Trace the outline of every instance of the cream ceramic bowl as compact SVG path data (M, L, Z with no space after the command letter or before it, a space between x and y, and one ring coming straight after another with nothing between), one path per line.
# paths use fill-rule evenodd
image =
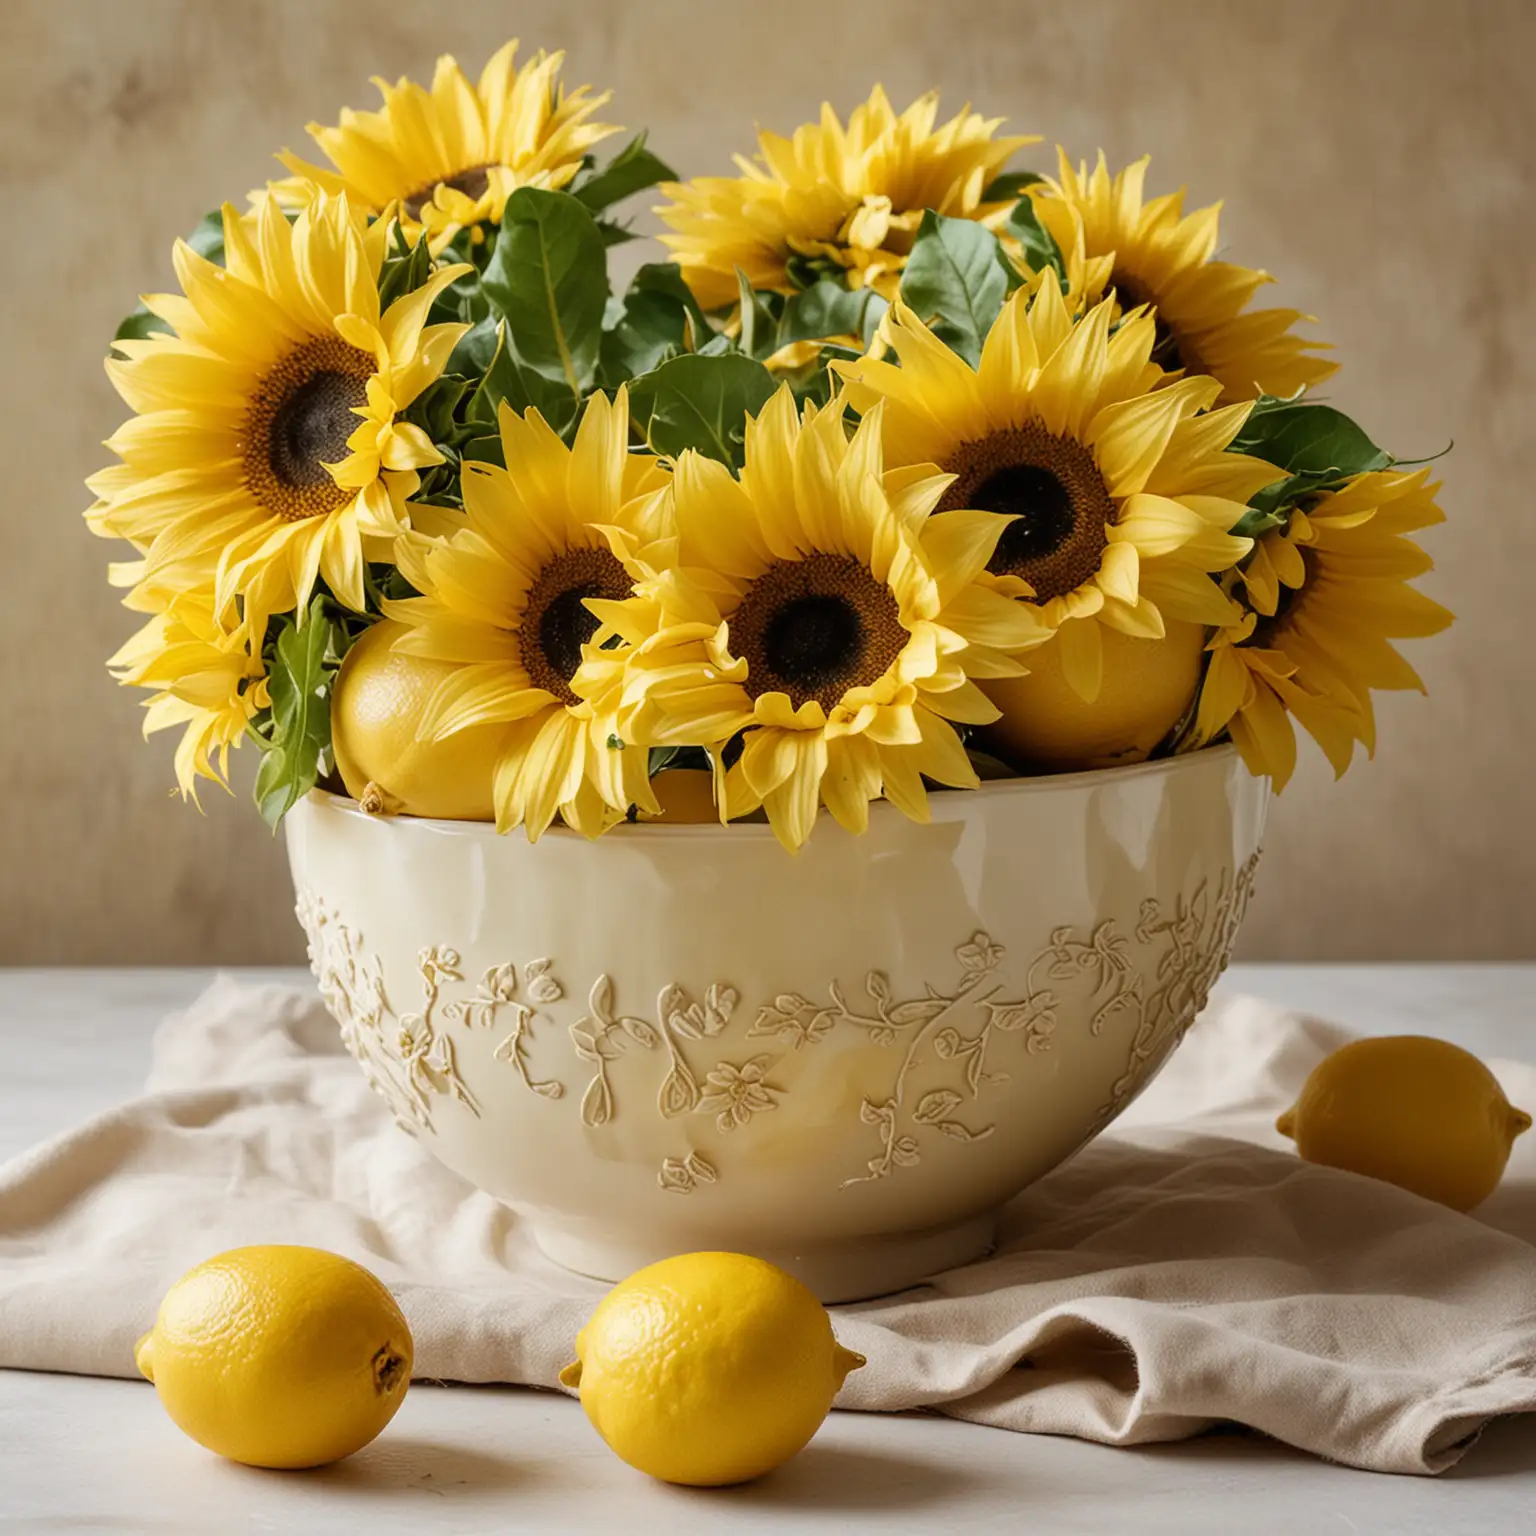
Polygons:
M516 1208L553 1260L609 1281L668 1254L709 1248L754 1252L797 1273L827 1301L886 1293L981 1255L991 1244L997 1208L1096 1134L1138 1093L1181 1039L1226 963L1250 892L1269 792L1227 747L1152 764L933 794L930 826L876 804L867 836L852 838L825 817L799 857L788 856L765 826L622 826L595 843L556 829L535 845L480 824L368 817L353 802L316 792L287 818L289 855L314 970L348 1047L401 1124L461 1176Z

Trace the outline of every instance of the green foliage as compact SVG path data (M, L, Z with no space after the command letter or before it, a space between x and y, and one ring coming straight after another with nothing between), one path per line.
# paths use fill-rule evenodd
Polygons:
M602 325L609 294L604 242L590 210L572 194L521 187L508 199L495 249L480 281L494 311L507 320L501 351L517 373L534 375L564 388L572 414L595 380L602 338ZM524 388L529 404L539 404L537 385Z
M675 356L707 349L719 339L675 264L663 263L641 266L625 295L609 300L600 355L599 380L607 390L653 371Z
M421 235L414 247L409 246L398 224L394 232L394 247L381 266L379 285L380 310L386 309L396 300L423 286L431 275L433 264L425 233Z
M186 238L186 243L199 255L222 268L226 263L222 208L207 213Z
M724 351L711 354L687 354L671 358L651 373L634 380L630 388L631 414L654 451L673 456L691 447L738 470L741 466L746 418L757 413L775 391L775 379L761 363L738 352Z
M739 350L764 361L785 347L798 342L821 342L852 335L866 345L889 306L873 289L850 290L841 282L826 277L787 297L779 293L753 290L745 273L738 269L740 330Z
M668 769L698 769L708 771L712 768L709 752L704 747L687 745L649 749L647 773L650 778Z
M1385 469L1393 463L1391 456L1376 446L1355 421L1333 407L1303 399L1282 400L1266 396L1256 402L1243 428L1230 445L1232 451L1254 455L1275 465L1285 475L1250 499L1250 509L1233 531L1252 538L1286 522L1285 512L1310 496L1335 488L1360 474Z
M275 830L288 812L331 768L330 698L335 672L350 641L346 625L331 616L331 599L317 594L302 625L292 615L278 619L268 637L265 656L271 707L265 731L259 733L264 751L255 782L254 797L264 819Z
M512 323L502 319L497 328L498 345L470 399L465 413L467 425L495 429L499 407L504 400L519 414L535 407L554 430L563 434L575 423L585 391L580 388L574 391L528 364L511 341Z
M901 280L901 297L951 348L975 368L979 363L982 344L1016 278L996 236L986 227L971 220L941 217L930 210L925 213Z
M981 200L984 204L1019 199L1029 187L1042 183L1044 179L1040 174L1028 171L1017 171L1000 174L983 189Z
M676 172L646 147L646 134L642 132L625 146L603 168L587 167L579 174L569 189L582 204L596 214L639 192L663 182L676 180Z
M1064 258L1054 238L1040 221L1033 202L1029 197L1021 197L1010 212L1004 226L1007 232L1020 242L1025 263L1031 271L1038 273L1050 268L1055 270L1065 288L1067 278Z

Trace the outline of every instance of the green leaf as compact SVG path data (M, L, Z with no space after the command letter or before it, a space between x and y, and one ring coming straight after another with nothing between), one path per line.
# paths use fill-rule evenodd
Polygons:
M872 288L854 291L835 281L823 279L790 298L784 307L772 350L801 341L856 335L867 343L889 305Z
M422 286L431 274L432 259L424 231L414 247L408 245L398 225L395 231L395 249L382 264L379 283L379 301L381 310L386 309L396 300Z
M1233 535L1256 539L1275 528L1286 525L1287 519L1281 512L1266 507L1250 505L1249 509L1230 530Z
M979 363L982 344L1009 293L1008 265L996 235L975 221L943 217L926 211L902 276L900 295L951 348L975 368Z
M642 132L621 150L603 167L581 173L571 185L571 192L589 209L597 213L639 192L662 182L676 180L676 173L646 147L646 134Z
M465 462L481 462L494 464L502 468L506 467L504 448L499 434L487 434L469 439L461 448L461 459Z
M650 778L670 769L693 769L709 771L713 767L708 751L702 747L689 745L649 749L647 771ZM610 746L618 738L610 738Z
M1287 401L1264 396L1254 406L1243 427L1231 445L1232 450L1262 458L1293 475L1325 476L1336 480L1390 467L1392 458L1376 446L1353 420L1331 406L1300 400Z
M777 319L755 291L746 273L738 265L736 272L738 285L740 330L739 349L752 357L767 357L776 349Z
M590 210L569 193L521 187L508 199L494 252L481 281L492 307L509 321L505 351L510 350L521 367L565 386L574 407L594 382L602 336L602 323L609 292L604 243Z
M500 404L505 401L519 414L535 407L554 430L561 433L574 423L581 400L559 382L526 365L509 342L510 327L505 320L498 325L498 345L469 401L465 414L468 421L496 426Z
M466 396L477 387L473 380L445 373L424 390L404 413L404 419L422 428L436 445L446 445L454 441L458 431L457 411Z
M274 830L294 804L310 790L330 765L330 697L335 672L347 643L347 631L327 617L328 599L322 595L314 597L302 627L291 616L280 621L267 658L269 692L271 700L271 734L255 780L255 797L262 816Z
M598 221L597 227L605 248L627 243L641 237L628 225L605 219Z
M1066 280L1065 260L1054 238L1041 222L1032 200L1023 196L1016 202L1005 223L1005 229L1021 243L1025 264L1034 272L1040 272L1052 267L1065 285Z
M642 427L653 450L672 457L691 447L736 469L741 465L746 420L757 413L776 390L776 380L762 364L737 352L716 355L683 355L668 360L655 371L635 380L629 389L632 418Z
M498 321L489 316L473 325L460 340L450 356L445 371L467 377L480 377L489 368L500 346L500 326Z
M641 291L629 293L620 303L618 313L602 340L600 376L604 386L611 389L641 374L650 372L669 358L684 351L688 328L687 311L679 302L665 294Z
M163 333L171 333L172 327L151 312L142 303L120 323L112 340L142 339L154 334Z
M668 295L678 302L689 315L694 335L693 350L700 348L714 333L714 329L686 282L679 267L673 263L653 263L640 266L631 283L630 294L642 292Z
M222 268L226 263L222 209L207 213L186 238L186 243L199 255Z
M824 279L842 282L846 277L846 269L832 257L824 256L811 257L797 253L789 256L786 261L786 273L792 285L797 289L805 289Z
M989 203L1016 200L1030 187L1041 183L1045 179L1040 174L1028 171L1016 171L1001 174L984 188L981 197L982 203Z

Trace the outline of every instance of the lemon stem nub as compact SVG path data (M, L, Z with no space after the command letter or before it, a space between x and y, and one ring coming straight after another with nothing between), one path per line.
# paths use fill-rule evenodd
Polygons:
M565 1367L559 1372L558 1379L561 1385L573 1390L580 1389L582 1374L582 1364L579 1359Z
M834 1341L834 1370L837 1387L840 1388L852 1372L863 1367L867 1362L866 1357L859 1353L848 1349Z
M1294 1139L1295 1129L1295 1112L1294 1107L1282 1113L1276 1121L1276 1130L1282 1135Z
M1530 1114L1518 1108L1511 1106L1509 1112L1509 1133L1512 1140L1530 1129L1532 1124L1532 1118Z
M380 1396L388 1395L399 1385L406 1363L403 1355L386 1342L375 1354L372 1362L375 1387Z

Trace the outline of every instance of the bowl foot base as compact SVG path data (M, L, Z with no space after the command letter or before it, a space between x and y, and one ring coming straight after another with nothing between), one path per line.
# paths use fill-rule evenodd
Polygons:
M788 1251L736 1240L716 1240L713 1246L749 1253L775 1264L798 1278L825 1303L848 1302L886 1295L918 1285L930 1277L981 1258L995 1243L997 1213L989 1213L943 1227ZM563 1268L607 1282L616 1282L648 1265L684 1250L640 1237L594 1236L589 1232L534 1217L529 1220L532 1236L545 1255ZM701 1234L698 1249L712 1246Z

